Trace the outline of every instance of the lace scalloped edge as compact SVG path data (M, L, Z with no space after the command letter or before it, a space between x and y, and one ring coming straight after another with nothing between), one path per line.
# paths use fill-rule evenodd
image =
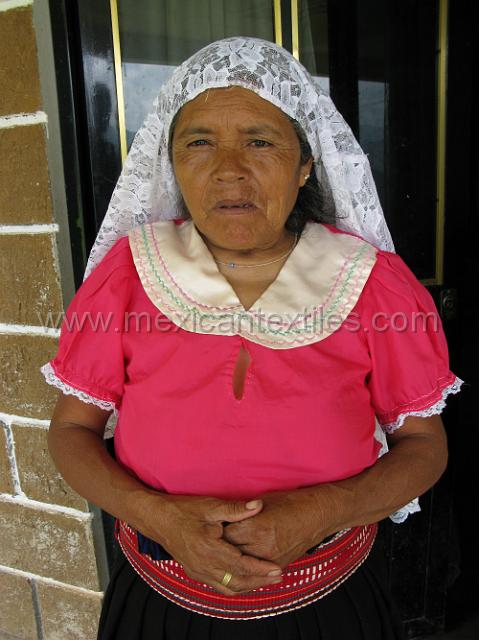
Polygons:
M436 414L440 414L446 406L446 399L449 394L456 394L459 392L464 381L456 376L456 377L453 383L442 390L442 398L434 404L422 410L416 411L407 411L400 414L394 422L382 425L382 429L387 433L390 434L403 425L405 420L408 416L429 417Z
M416 498L389 516L392 521L397 524L402 523L407 519L410 514L416 513L421 511L421 508L419 504L419 498Z
M99 399L66 383L57 376L50 362L48 362L40 368L40 370L44 377L47 383L58 388L66 395L72 395L78 398L85 403L93 404L106 411L113 411L114 417L119 414L114 402Z

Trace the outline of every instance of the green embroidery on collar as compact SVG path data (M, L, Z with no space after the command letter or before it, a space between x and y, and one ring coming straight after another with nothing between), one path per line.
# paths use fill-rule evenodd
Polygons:
M158 284L166 295L181 309L188 314L192 314L196 318L210 320L217 323L223 319L237 321L246 318L258 325L255 311L248 311L244 310L229 312L203 312L193 304L188 304L176 295L173 289L158 272L149 237L146 232L145 225L141 225L139 229L144 249L148 259L147 267L154 275ZM343 300L351 287L355 286L354 282L350 284L355 273L365 252L370 252L371 246L365 241L350 260L346 273L342 279L340 289L336 297L322 315L322 322L327 321ZM263 333L286 337L305 334L310 334L315 331L313 327L306 328L272 329L274 328L263 329ZM134 229L133 234L134 241L139 245L138 229ZM318 312L318 307L309 314L297 314L300 315L311 315L314 319Z

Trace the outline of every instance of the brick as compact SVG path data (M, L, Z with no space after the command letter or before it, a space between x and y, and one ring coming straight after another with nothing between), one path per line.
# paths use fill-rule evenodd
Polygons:
M0 115L5 115L26 112L35 112L41 108L41 97L38 70L37 51L32 19L32 10L30 6L29 8L0 12L0 85L2 89L0 93Z
M103 593L92 592L88 594L77 592L73 590L38 582L37 586L45 640L96 640Z
M47 384L40 371L40 367L55 356L58 348L58 339L49 337L9 334L0 334L0 387L3 391L0 395L0 412L41 419L50 419L57 398L61 391Z
M44 235L0 235L0 280L4 289L9 295L4 295L0 311L0 322L16 324L37 325L59 328L54 323L61 316L63 306L60 285L54 266L52 237L49 233ZM52 314L53 324L49 320L49 314Z
M10 469L10 464L7 452L7 444L4 423L0 420L0 492L7 493L13 493L13 486Z
M15 446L15 452L20 479L20 484L23 491L28 497L39 501L66 506L88 512L88 505L85 499L72 490L62 477L56 468L49 454L47 442L48 431L40 427L13 424L12 429Z
M31 125L0 129L0 224L11 224L52 223L52 208L46 150L45 131L44 125Z
M0 571L0 638L17 638L23 640L37 640L37 634L33 601L31 584L29 579L6 572Z
M16 503L0 500L0 529L2 533L2 543L0 547L0 564L96 591L99 591L99 583L90 520L81 520L66 514L50 512L29 506L20 502Z

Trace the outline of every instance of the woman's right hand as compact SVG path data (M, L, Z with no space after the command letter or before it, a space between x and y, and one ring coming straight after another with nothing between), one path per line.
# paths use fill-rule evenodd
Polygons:
M222 594L231 595L248 592L259 587L281 582L281 567L275 563L243 554L237 547L223 540L223 523L238 522L255 516L262 510L262 501L225 501L211 497L195 496L184 496L152 492L148 492L148 498L142 505L142 523L140 532L162 545L175 560L181 564L188 576L195 580L209 585ZM220 584L226 572L230 572L233 576L226 587Z

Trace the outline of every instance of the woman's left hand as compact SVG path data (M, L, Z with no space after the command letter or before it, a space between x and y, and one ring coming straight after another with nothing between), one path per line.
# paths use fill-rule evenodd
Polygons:
M224 529L223 538L235 545L245 554L272 561L284 569L287 565L301 557L309 549L320 543L331 531L326 530L325 505L321 506L320 494L317 487L285 491L272 492L259 496L263 502L263 511L247 520L227 525Z

